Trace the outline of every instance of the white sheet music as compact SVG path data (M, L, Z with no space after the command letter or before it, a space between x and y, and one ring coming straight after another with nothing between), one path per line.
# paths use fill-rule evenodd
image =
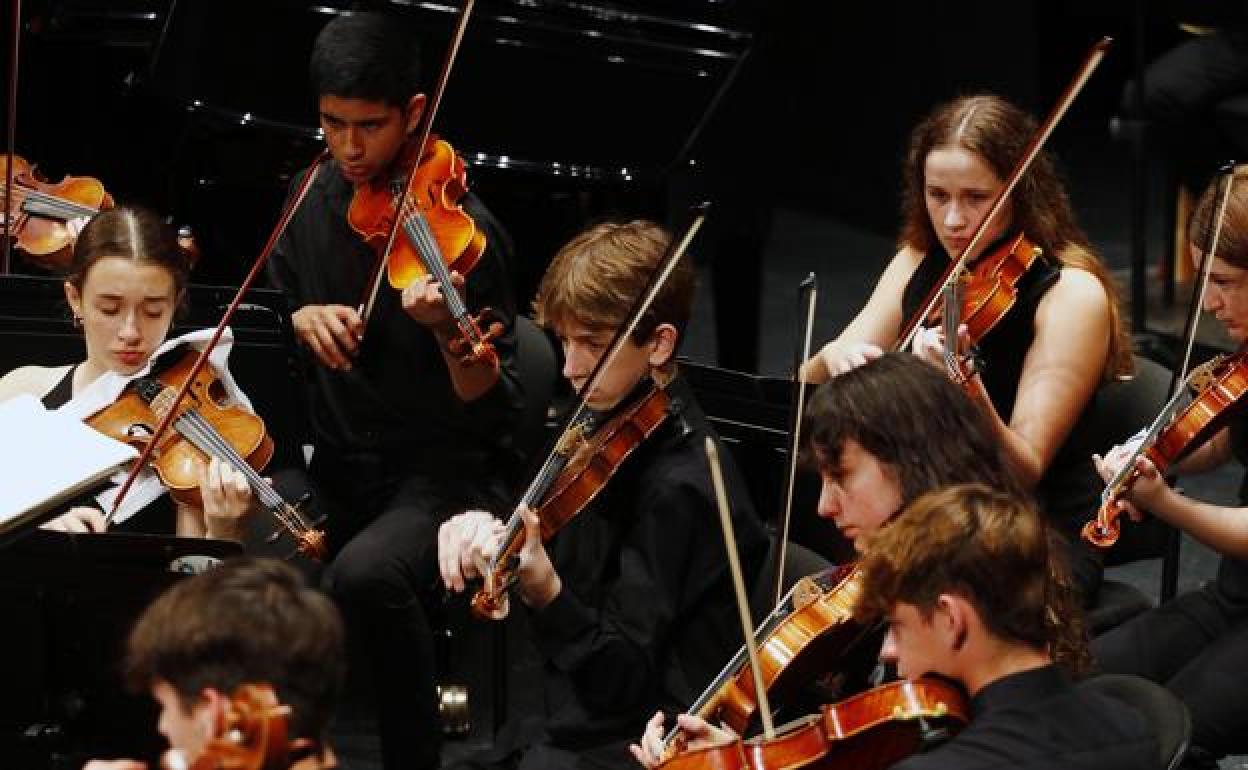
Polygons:
M0 533L14 528L55 507L63 506L86 490L104 480L139 454L134 448L105 436L74 417L48 410L33 396L21 395L0 404L0 442L4 447L0 461Z

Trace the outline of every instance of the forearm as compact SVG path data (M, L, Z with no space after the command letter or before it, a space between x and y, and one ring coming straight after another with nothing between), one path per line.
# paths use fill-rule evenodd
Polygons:
M461 402L469 403L477 400L486 394L497 384L500 377L500 369L497 361L490 362L472 361L466 363L448 349L449 336L438 332L437 337L441 354L446 364L454 393Z
M1227 556L1242 559L1248 558L1248 509L1216 505L1192 499L1171 488L1167 487L1161 498L1148 508L1155 515L1189 534L1202 543Z
M990 398L983 384L982 379L977 376L967 383L968 393L972 399L987 415L1001 444L1003 456L1025 488L1032 489L1038 484L1046 469L1044 460L1030 443L1001 418Z

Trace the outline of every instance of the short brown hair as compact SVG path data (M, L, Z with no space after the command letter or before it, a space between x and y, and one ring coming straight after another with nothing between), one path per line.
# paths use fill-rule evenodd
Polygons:
M914 501L888 525L871 535L860 566L864 579L856 614L866 622L889 613L898 602L913 605L926 615L934 609L940 594L955 594L968 600L976 609L985 627L998 637L1047 652L1074 672L1082 672L1088 665L1087 641L1080 613L1074 603L1054 535L1030 503L979 484L963 484L932 491Z
M644 220L636 220L626 223L600 223L578 234L557 252L541 281L533 307L537 322L548 329L571 321L592 329L614 329L621 325L669 248L671 237L660 225ZM660 324L670 323L682 334L690 316L695 285L694 272L685 255L677 266L634 331L633 340L637 345L645 342Z
M903 222L899 243L926 254L938 241L925 204L925 163L932 150L957 146L976 155L988 164L1000 180L1006 180L1022 157L1037 127L1036 121L1026 112L998 96L990 94L964 96L938 106L912 130L903 171ZM1132 373L1131 341L1121 320L1119 289L1077 221L1053 159L1047 151L1042 149L1011 194L1014 225L1045 251L1066 265L1082 269L1096 276L1108 296L1111 327L1109 354L1104 373L1105 379Z
M173 228L148 209L131 206L123 206L102 211L94 216L77 236L66 280L81 292L89 269L100 259L110 257L128 258L138 263L159 265L169 272L173 280L176 300L180 299L188 279L190 268L186 254L179 245Z
M145 610L130 633L125 666L128 682L137 689L149 688L158 681L168 682L188 709L209 686L228 695L244 683L272 684L280 701L293 709L289 725L290 737L323 741L331 713L340 693L345 672L343 629L337 610L326 596L312 589L292 566L272 559L240 557L173 585Z
M1239 165L1233 171L1233 183L1216 249L1216 255L1228 263L1240 268L1248 269L1248 165ZM1189 221L1188 240L1190 244L1202 250L1208 247L1217 215L1215 208L1218 196L1218 187L1224 177L1219 173L1201 195Z

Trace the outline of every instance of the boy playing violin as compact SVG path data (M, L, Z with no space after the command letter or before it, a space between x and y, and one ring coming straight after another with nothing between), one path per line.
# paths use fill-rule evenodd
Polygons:
M536 768L629 766L625 745L655 708L685 704L741 642L735 618L715 503L703 446L712 430L673 360L689 314L694 290L692 269L681 263L588 398L590 408L610 417L661 387L669 402L663 422L629 454L599 493L546 544L539 535L539 512L524 512L526 532L518 569L518 603L527 609L542 659L545 712L505 727L490 753L470 765ZM666 252L670 237L652 222L636 221L625 224L600 224L576 236L557 253L544 276L534 305L538 322L556 334L564 351L563 375L573 387L581 389ZM490 513L469 510L441 526L438 557L444 583L451 591L464 591L498 549L505 526ZM725 472L742 560L748 575L757 572L768 543L737 467L726 457Z
M417 280L400 293L383 286L367 325L358 313L378 257L348 224L347 213L357 187L406 179L406 169L396 167L428 104L417 73L418 53L400 18L356 12L333 18L315 40L310 66L322 128L330 154L273 253L268 275L288 300L294 334L315 360L309 379L314 450L309 469L317 507L325 514L332 558L324 580L373 667L384 767L395 770L437 766L441 741L434 684L434 646L425 610L439 593L434 563L437 526L446 512L496 503L506 497L502 473L519 465L509 450L508 427L519 414L520 396L515 377L512 329L514 306L506 270L510 241L471 192L461 201L488 242L472 275L451 274L451 282L473 312L489 306L504 329L493 343L499 359L464 361L453 351L456 328L442 293L448 288L428 279Z
M1087 653L1070 636L1064 620L1077 611L1067 586L1053 578L1065 568L1054 547L1054 537L1029 503L978 484L949 486L923 495L867 540L862 564L863 592L856 613L864 623L886 617L888 630L880 656L908 680L932 673L960 684L971 695L971 724L948 743L893 766L899 770L995 768L1093 768L1103 770L1159 767L1155 734L1140 714L1128 705L1072 684L1060 664L1080 665L1061 650ZM680 724L699 746L733 739L694 717L682 716ZM649 768L654 766L652 748L634 752ZM642 744L653 747L661 727L653 724Z

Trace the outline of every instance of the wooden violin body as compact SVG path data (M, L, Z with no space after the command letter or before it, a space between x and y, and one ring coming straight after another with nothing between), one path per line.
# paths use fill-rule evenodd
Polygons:
M15 246L35 264L50 270L63 271L70 265L74 236L66 225L67 220L90 216L114 205L114 201L99 180L91 177L64 176L58 183L46 182L37 174L35 165L18 156L0 155L0 201L4 200L8 168L11 158L13 175L11 232L16 241Z
M1085 524L1081 534L1087 541L1102 548L1107 548L1117 542L1121 531L1119 503L1140 475L1134 464L1140 455L1146 456L1162 475L1175 463L1210 439L1223 427L1248 389L1248 349L1216 359L1195 373L1201 380L1199 394L1173 418L1168 417L1178 402L1173 398L1150 429L1148 435L1117 476L1107 485L1096 517Z
M540 520L542 540L547 541L582 510L606 485L628 456L665 421L670 411L670 399L664 389L656 385L584 437L579 431L572 433L576 438L557 450L565 459L557 475L547 482L536 511ZM482 619L500 619L506 615L506 592L514 581L514 570L524 539L523 523L513 516L501 549L493 560L494 568L487 571L482 588L474 595L471 605L474 615Z
M846 650L866 632L852 617L860 591L861 575L851 564L800 580L759 627L755 635L762 683L770 697L779 699L803 684L827 672ZM689 712L711 722L721 722L742 734L757 714L759 703L748 658L743 647L690 708ZM677 734L675 730L666 738L669 746L675 741Z
M199 483L208 462L214 456L242 471L259 503L265 507L294 539L298 553L322 562L328 553L323 532L309 524L297 507L288 503L255 472L263 469L273 457L274 444L259 416L232 404L228 406L225 389L210 366L201 367L177 408L173 431L165 431L151 453L151 465L173 498L183 504L203 508ZM188 349L184 355L154 378L137 378L118 400L85 421L104 434L142 450L149 443L156 426L170 409L176 389L193 369L198 352Z
M1007 241L994 252L983 257L964 275L961 290L961 323L966 325L972 346L977 344L1006 316L1017 300L1019 283L1042 253L1041 249L1020 233Z
M187 768L191 770L289 770L292 746L288 738L288 719L291 708L280 704L272 687L268 685L245 684L238 687L229 698L220 734L211 738L197 756L188 764L180 752L170 750L162 760L162 769L169 770Z
M823 706L817 714L779 729L772 740L757 738L682 753L660 765L661 770L775 770L794 768L836 768L840 770L882 770L911 755L927 741L946 738L966 725L969 719L968 703L961 690L941 680L929 678L888 683L837 703Z

